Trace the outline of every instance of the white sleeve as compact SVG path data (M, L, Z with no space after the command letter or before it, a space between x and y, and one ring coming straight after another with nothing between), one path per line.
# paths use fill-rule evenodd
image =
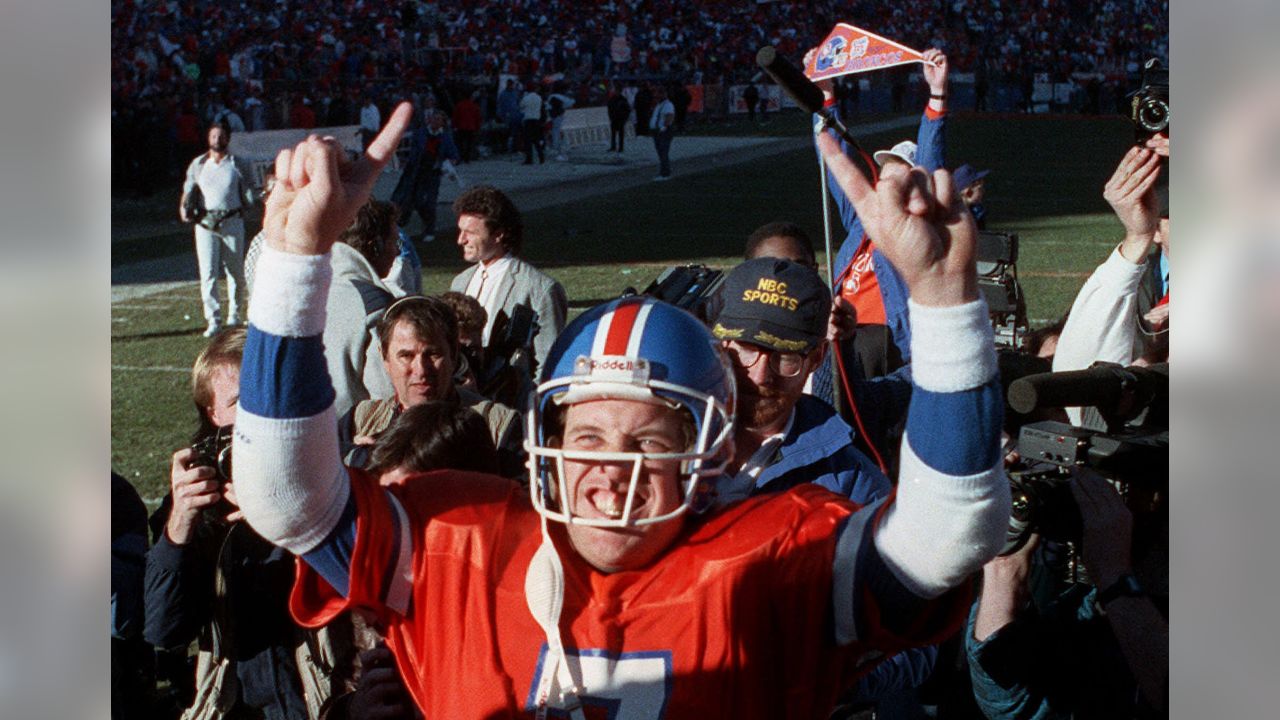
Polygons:
M956 586L994 556L1002 546L1010 515L1010 494L999 451L1003 401L998 380L991 326L985 302L979 300L960 306L942 308L924 307L909 300L914 388L902 448L897 495L876 530L875 543L887 567L906 588L919 597L936 597Z
M1123 257L1117 248L1094 272L1084 284L1074 301L1066 324L1059 339L1053 362L1054 372L1084 369L1099 361L1130 365L1136 357L1137 329L1137 293L1147 266L1145 262L1136 264ZM1067 408L1072 423L1079 425L1081 421L1081 408Z

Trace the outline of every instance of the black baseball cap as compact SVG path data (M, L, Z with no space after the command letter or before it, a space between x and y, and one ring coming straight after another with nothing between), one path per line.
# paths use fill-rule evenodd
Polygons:
M831 306L831 292L815 269L788 260L764 257L747 261L734 268L726 277L722 290L723 306L712 328L713 335L722 340L733 340L758 345L775 351L807 353L824 340Z

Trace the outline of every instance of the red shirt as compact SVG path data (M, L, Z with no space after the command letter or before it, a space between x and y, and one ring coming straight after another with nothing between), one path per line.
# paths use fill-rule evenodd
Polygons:
M856 252L847 271L842 277L839 293L855 308L857 324L887 324L887 316L873 261L873 245L868 239Z
M456 129L460 131L478 131L481 126L481 112L479 106L469 98L464 98L455 105L452 116L452 120Z
M566 586L560 628L567 650L580 664L587 717L638 718L825 718L837 695L890 651L934 640L957 625L967 604L955 593L934 604L908 638L893 637L876 623L879 612L865 582L854 580L860 594L862 639L846 647L836 646L831 625L834 555L838 530L856 506L816 485L802 485L782 494L752 498L692 523L668 552L646 569L608 574L593 570L568 548L562 526L551 524L565 570ZM409 690L425 717L531 717L545 654L545 636L526 606L524 583L529 560L540 545L539 519L524 488L498 478L446 471L415 477L394 491L408 518L413 580L407 616L388 609L380 598L396 592L394 511L373 478L353 471L358 519L348 598L343 598L303 562L290 603L296 619L305 626L319 626L349 606L369 607L387 625L387 638Z

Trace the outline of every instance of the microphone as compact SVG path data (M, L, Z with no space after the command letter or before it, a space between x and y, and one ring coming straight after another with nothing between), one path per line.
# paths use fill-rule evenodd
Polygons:
M1011 408L1020 413L1027 414L1037 409L1077 406L1095 406L1105 415L1120 414L1127 410L1140 410L1154 399L1168 396L1168 364L1160 364L1147 367L1125 367L1109 363L1099 363L1092 367L1082 370L1031 375L1017 379L1008 386L1007 399Z
M798 106L807 112L818 115L822 120L824 127L833 129L851 146L861 151L861 147L846 127L833 112L824 107L824 100L822 90L791 63L778 53L775 47L766 44L757 51L756 64L796 102Z
M810 80L798 69L778 53L775 47L767 45L759 49L756 58L757 65L791 96L801 108L810 113L823 114L823 94L820 88Z

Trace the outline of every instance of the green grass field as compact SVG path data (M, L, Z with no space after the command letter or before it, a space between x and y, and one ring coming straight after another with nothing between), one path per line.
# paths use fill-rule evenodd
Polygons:
M565 285L573 313L616 296L627 286L642 288L669 264L697 262L726 268L736 263L748 232L767 221L785 219L802 224L821 246L822 216L815 156L803 149L723 169L703 171L677 165L675 179L527 213L526 255ZM1019 270L1033 324L1048 322L1064 313L1085 277L1120 237L1121 228L1101 197L1102 187L1133 137L1125 119L963 116L952 118L948 131L948 164L968 163L993 170L987 181L990 229L1017 232L1021 238ZM133 482L144 498L153 504L167 491L169 456L187 441L194 425L187 369L203 344L198 289L192 287L113 304L112 311L112 468ZM424 262L424 291L445 291L451 277L463 267L451 235L419 248ZM777 116L759 132L740 121L724 128L725 134L783 135L805 133L806 119L795 113ZM882 148L902 138L898 133L864 138L866 148ZM127 249L112 258L116 263L137 257Z

